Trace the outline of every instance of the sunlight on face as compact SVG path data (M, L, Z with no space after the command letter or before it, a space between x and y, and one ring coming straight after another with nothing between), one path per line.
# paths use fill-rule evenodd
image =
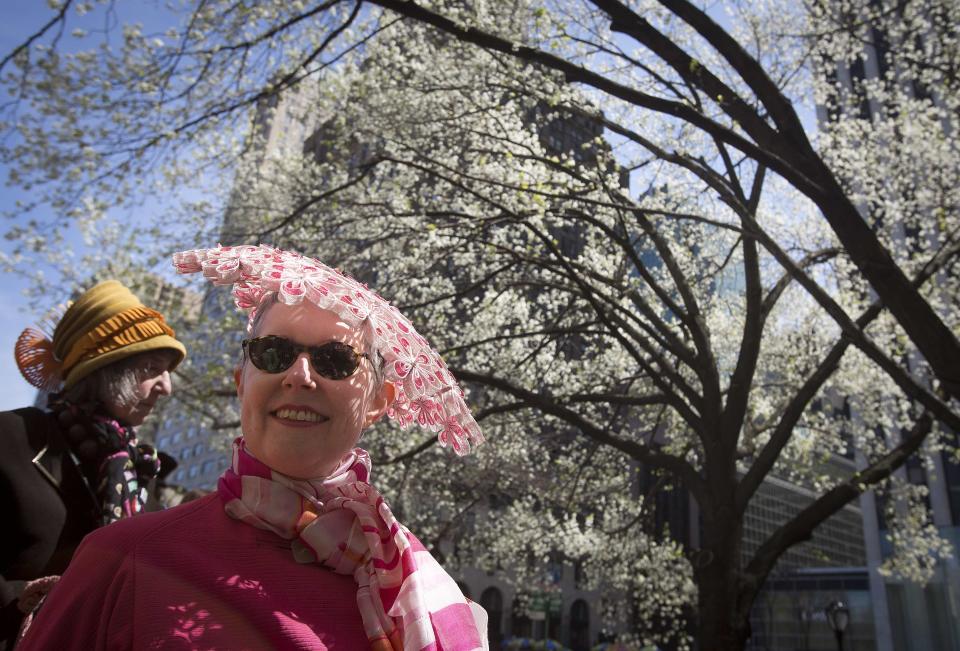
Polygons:
M276 471L295 478L307 479L327 476L356 444L363 428L371 424L383 414L388 404L388 386L377 392L375 375L368 360L364 359L355 373L348 378L333 380L320 376L312 366L306 353L301 353L288 369L272 374L259 370L247 359L238 377L238 393L241 403L241 426L248 448L252 454ZM259 323L256 336L274 335L284 337L302 345L316 346L332 341L344 342L363 353L364 343L361 333L339 319L336 314L307 302L293 307L279 303L273 305Z
M169 370L171 359L169 351L158 350L138 354L135 359L138 376L141 378L137 386L136 393L137 400L132 403L121 401L118 395L101 395L100 399L108 414L123 424L134 427L141 425L156 405L160 397L172 395L172 382Z

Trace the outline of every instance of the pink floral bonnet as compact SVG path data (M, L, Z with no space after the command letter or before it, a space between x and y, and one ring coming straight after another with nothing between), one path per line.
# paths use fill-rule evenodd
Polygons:
M288 305L296 305L306 300L335 313L345 322L356 327L367 326L374 336L372 344L385 359L384 374L386 380L395 383L397 397L387 414L403 428L413 423L437 433L441 445L450 445L458 455L468 454L472 445L478 445L485 440L465 401L463 392L440 356L395 307L365 285L313 258L263 245L243 245L191 250L174 254L173 263L178 273L184 274L200 272L216 285L233 285L233 295L238 308L248 310L251 323L262 300L268 292L275 292L279 301Z

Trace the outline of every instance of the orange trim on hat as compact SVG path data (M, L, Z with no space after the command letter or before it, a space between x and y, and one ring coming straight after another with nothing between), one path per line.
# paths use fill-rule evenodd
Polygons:
M39 389L49 391L55 389L62 380L63 363L54 355L54 344L47 335L36 329L27 327L18 338L15 345L15 357L18 368L26 381Z
M161 313L146 307L138 306L121 311L79 339L73 346L63 362L63 375L80 362L132 344L165 334L174 337L174 331L166 323Z

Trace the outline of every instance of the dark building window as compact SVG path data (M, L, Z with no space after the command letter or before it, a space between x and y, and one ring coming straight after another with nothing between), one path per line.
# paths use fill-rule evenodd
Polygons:
M941 458L943 463L944 479L949 499L952 522L953 526L960 526L960 463L954 460L948 452L942 451ZM960 444L960 438L954 432L952 444L955 446Z
M653 496L654 508L650 533L660 538L666 535L686 546L691 543L689 494L684 487L665 484L648 466L642 469L640 489L644 495Z
M590 648L589 629L589 608L586 602L582 599L578 599L571 604L570 615L570 645L574 651L586 651Z
M574 560L573 569L574 567L574 581L576 589L583 589L586 584L586 574L582 560Z
M503 600L500 590L494 587L485 589L481 596L480 604L485 610L488 616L488 639L490 649L500 649L502 638Z
M519 599L514 599L512 604L511 613L511 634L516 637L532 637L532 622L527 614L524 606L522 606Z

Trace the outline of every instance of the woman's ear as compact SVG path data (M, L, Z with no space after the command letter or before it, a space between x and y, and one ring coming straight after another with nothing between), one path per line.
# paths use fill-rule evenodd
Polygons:
M237 389L237 393L238 397L242 399L243 392L242 375L242 367L243 366L239 365L234 368L233 377L235 381L235 385Z
M363 427L367 427L371 425L381 418L396 398L396 388L394 383L385 381L379 391L372 399L364 416Z

